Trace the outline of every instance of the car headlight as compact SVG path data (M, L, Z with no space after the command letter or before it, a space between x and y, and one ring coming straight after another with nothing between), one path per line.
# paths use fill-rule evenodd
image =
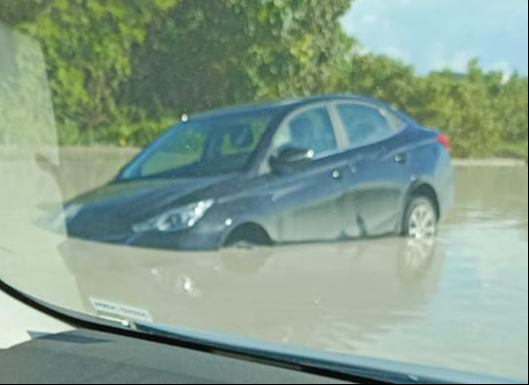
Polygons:
M206 200L180 208L168 211L147 221L133 225L133 231L136 233L142 233L154 231L166 233L179 231L193 227L202 219L207 212L214 204L213 200Z
M44 228L55 232L59 232L63 231L64 227L76 217L83 208L83 206L79 204L68 204L53 212L52 214L38 220L37 224Z

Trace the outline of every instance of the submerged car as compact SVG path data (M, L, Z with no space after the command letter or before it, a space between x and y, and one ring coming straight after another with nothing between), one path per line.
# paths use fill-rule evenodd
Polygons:
M396 234L418 238L432 237L436 234L439 220L450 207L453 199L453 177L447 138L438 131L424 128L408 117L381 102L364 97L346 96L329 96L269 104L230 108L194 116L169 129L128 164L110 184L75 199L64 207L64 217L69 236L91 241L151 248L182 250L213 250L228 246L281 244L336 241Z

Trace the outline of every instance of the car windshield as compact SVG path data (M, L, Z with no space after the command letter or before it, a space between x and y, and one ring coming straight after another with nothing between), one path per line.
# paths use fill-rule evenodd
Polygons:
M243 171L247 166L252 156L259 145L277 111L272 110L264 112L251 112L227 118L223 116L182 123L161 136L150 148L122 172L121 179L126 180L141 178L198 177L219 175Z
M217 355L325 375L333 372L404 373L404 382L427 377L444 383L463 374L474 379L528 382L528 137L529 127L528 0L0 0L0 358L43 336L80 329L99 330L166 344L167 349L180 345ZM41 379L21 357L24 373ZM80 380L95 378L87 373L79 373ZM70 368L68 360L52 367Z

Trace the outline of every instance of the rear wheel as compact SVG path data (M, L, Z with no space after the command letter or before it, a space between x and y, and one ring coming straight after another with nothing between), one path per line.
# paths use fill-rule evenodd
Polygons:
M435 237L437 233L439 220L435 206L433 202L429 198L421 196L416 196L411 201L406 212L403 229L404 236L415 239L427 239Z

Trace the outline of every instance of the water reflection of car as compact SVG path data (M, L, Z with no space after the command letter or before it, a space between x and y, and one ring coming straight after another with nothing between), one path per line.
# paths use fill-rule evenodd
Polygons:
M512 381L442 369L445 356L431 353L436 344L416 342L421 333L416 327L427 317L443 271L443 253L433 239L388 239L289 247L194 253L143 249L74 240L68 240L59 248L75 280L77 290L62 298L47 310L54 316L68 321L79 330L38 339L6 352L0 364L8 379L18 383L27 371L17 370L21 355L27 359L22 362L32 369L25 379L49 378L58 383L73 382L82 373L85 378L133 383L154 377L164 383L200 382L245 383L326 383L328 378L350 383L485 383L504 384ZM292 377L296 372L321 376L312 381ZM400 350L399 361L383 359L396 347ZM275 378L268 372L277 368L288 369L281 378ZM409 350L415 354L414 364L405 364ZM332 264L320 257L332 254ZM240 371L235 371L223 365L236 365ZM37 309L46 308L39 302L34 302ZM259 365L255 370L248 363ZM432 360L442 364L432 366Z
M447 139L436 131L425 129L403 114L378 101L360 97L323 97L272 104L233 108L198 115L168 130L120 172L113 182L66 204L64 215L70 236L93 241L163 249L216 249L235 244L277 244L342 240L352 238L400 234L421 238L435 234L438 221L452 202L452 176Z
M176 325L180 327L263 339L272 342L287 342L302 346L321 349L354 351L357 345L403 323L412 322L425 313L430 300L436 293L443 269L444 255L442 247L433 240L391 239L273 248L258 248L251 250L228 250L217 252L194 253L153 250L146 255L145 250L71 240L61 247L65 262L75 279L83 312L109 318L123 316L123 311L110 309L126 309L131 316L124 319L152 322L163 325ZM332 263L321 256L332 256Z

